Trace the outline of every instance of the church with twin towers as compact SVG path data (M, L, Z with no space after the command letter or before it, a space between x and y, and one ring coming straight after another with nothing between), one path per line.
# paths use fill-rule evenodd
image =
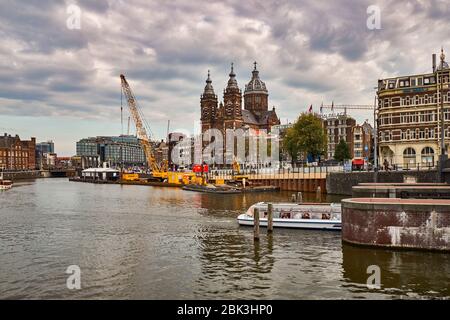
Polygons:
M232 62L227 85L223 92L223 101L219 101L218 97L215 93L212 83L211 76L209 70L206 81L206 85L200 98L202 134L209 129L219 129L224 135L227 129L252 129L259 130L263 129L270 133L271 126L281 124L274 107L269 110L268 103L268 92L265 83L260 79L256 61L254 65L250 81L245 86L243 97L243 109L242 106L242 92L237 83L234 67Z

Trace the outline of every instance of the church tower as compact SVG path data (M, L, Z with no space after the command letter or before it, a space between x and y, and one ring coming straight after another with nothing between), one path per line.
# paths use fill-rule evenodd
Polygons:
M234 72L234 67L232 62L227 87L224 91L224 95L223 99L224 103L223 117L225 121L224 122L224 129L229 129L237 128L242 126L242 95L241 91L238 86L235 73Z
M210 77L210 72L208 69L208 76L206 81L206 85L203 93L200 98L201 114L202 132L210 128L212 128L217 116L218 102L217 96L216 96L212 85L212 81Z
M257 64L258 63L254 62L254 69L252 72L252 78L249 83L245 86L244 95L244 108L258 115L268 111L268 91L264 82L260 80L259 76L259 72L257 69Z

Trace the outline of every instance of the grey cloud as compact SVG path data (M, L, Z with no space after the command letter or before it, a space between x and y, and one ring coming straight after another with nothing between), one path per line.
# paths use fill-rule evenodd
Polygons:
M80 7L83 10L89 10L94 12L103 14L107 12L109 10L110 6L108 0L94 0L96 1L88 0L77 0L76 2Z
M149 120L155 127L155 132L165 133L164 117L173 117L173 127L182 126L188 121L199 119L199 97L204 87L207 69L211 69L214 88L220 99L228 77L230 62L234 62L240 88L250 80L253 60L258 60L261 77L269 89L270 105L276 105L279 117L292 119L309 104L319 105L322 100L333 100L345 103L372 103L374 86L378 77L429 70L431 53L439 50L441 45L450 50L450 43L446 42L448 31L446 20L450 11L449 4L444 1L425 2L412 0L405 2L391 0L369 1L355 1L347 0L320 2L312 0L278 1L235 0L202 2L130 0L125 2L74 0L83 10L82 30L67 30L65 6L73 1L31 1L24 2L5 0L0 3L0 114L61 116L99 119L118 117L120 101L119 73L125 73ZM378 3L382 10L382 30L371 31L366 28L367 6Z

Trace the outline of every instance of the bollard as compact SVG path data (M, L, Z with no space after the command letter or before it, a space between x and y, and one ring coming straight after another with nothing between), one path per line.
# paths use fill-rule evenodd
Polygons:
M316 198L319 202L321 199L321 188L322 187L318 186L316 192Z
M292 194L291 199L292 202L296 202L296 195L294 194Z
M274 204L270 203L268 205L268 211L267 232L269 233L273 232L273 205Z
M298 192L297 195L297 203L301 204L302 202L303 204L302 192Z
M259 210L258 208L254 208L254 239L255 241L259 241L259 229L260 223L259 214Z

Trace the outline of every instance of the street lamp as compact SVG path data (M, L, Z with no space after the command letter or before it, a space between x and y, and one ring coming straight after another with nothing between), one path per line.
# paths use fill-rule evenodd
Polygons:
M440 151L438 173L440 182L443 182L443 176L442 171L444 168L444 162L447 160L445 146L445 132L444 125L445 125L443 97L443 78L442 73L444 68L444 64L445 56L442 48L441 50L440 61L440 67L435 69L436 77L436 88L438 92L437 97L437 105L440 98L440 111L441 123L440 128L441 126L440 139ZM437 119L439 122L439 118ZM440 79L439 77L440 74Z
M373 132L374 140L374 183L377 183L378 165L378 136L377 115L377 95L375 95L374 100L373 120L374 124ZM380 89L378 88L376 87L376 89Z

